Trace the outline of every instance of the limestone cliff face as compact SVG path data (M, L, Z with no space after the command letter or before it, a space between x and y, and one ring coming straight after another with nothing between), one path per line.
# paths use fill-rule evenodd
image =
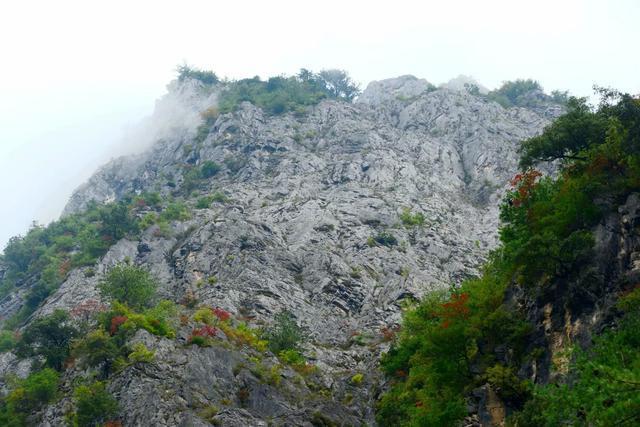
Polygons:
M159 236L153 226L137 241L122 240L95 266L93 278L78 269L44 304L35 316L60 308L71 309L86 299L99 298L96 285L109 267L127 258L148 268L159 281L163 296L176 302L193 295L199 303L221 307L261 323L269 323L277 311L287 308L309 332L306 353L321 369L315 385L296 382L294 372L284 371L281 386L267 385L248 369L232 370L252 356L248 350L185 347L186 329L173 341L139 333L136 338L157 352L154 365L129 368L111 380L109 388L121 401L124 425L208 425L197 416L199 407L231 401L217 416L223 425L320 425L320 413L339 424L373 423L372 410L377 388L376 359L385 347L380 331L399 322L402 301L451 284L475 273L496 240L499 200L508 180L516 170L518 141L538 134L560 111L556 105L534 110L504 107L460 90L437 89L425 81L407 76L372 83L354 104L326 100L300 115L269 116L246 102L238 112L220 115L200 143L193 142L195 129L189 119L215 102L215 93L207 92L192 81L189 87L174 85L170 94L184 106L185 123L173 126L142 155L114 160L102 168L73 195L64 213L80 211L91 201L112 201L132 192L158 191L166 197L182 188L186 167L212 160L224 166L220 172L204 184L203 193L223 192L230 201L195 211L192 220L173 223L170 237ZM48 408L42 425L57 425L70 402L64 400ZM422 227L404 227L399 216L407 208L427 219ZM367 245L369 238L384 232L394 235L397 245ZM357 387L349 381L355 373L365 373L365 382ZM2 362L4 372L17 368L17 363L8 356ZM218 279L214 286L197 286L212 275ZM65 379L69 384L78 372L67 372ZM247 397L239 404L236 399L242 389ZM16 310L3 304L2 311Z

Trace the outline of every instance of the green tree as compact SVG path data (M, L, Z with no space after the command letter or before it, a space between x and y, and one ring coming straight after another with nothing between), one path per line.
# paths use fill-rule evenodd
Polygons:
M15 334L10 331L4 330L0 332L0 352L5 352L13 349L16 343Z
M300 346L303 340L303 330L296 322L291 313L287 311L283 311L275 315L274 323L265 332L264 336L268 341L268 346L271 351L277 355L286 350L300 350Z
M322 70L318 75L331 97L344 99L351 102L360 92L358 86L344 70L332 69L327 70Z
M221 166L217 163L212 161L207 161L203 162L200 169L201 171L201 176L206 179L211 177L215 175L221 170Z
M108 376L114 361L121 353L121 347L118 346L115 341L107 332L102 329L98 329L89 333L81 340L76 343L73 349L74 356L84 358L85 363L90 366L94 367L102 365L103 373L104 377Z
M117 417L119 409L117 401L114 398L107 390L104 382L96 382L90 385L83 385L79 386L75 389L74 396L77 410L74 419L75 424L80 427L95 427L102 426L105 422L112 421Z
M487 96L488 98L497 102L506 108L513 106L520 106L525 107L534 106L538 100L538 99L529 95L536 91L544 99L550 98L542 93L542 88L538 82L530 79L519 79L514 81L507 81L499 88L490 92Z
M65 361L69 357L71 341L77 336L78 332L69 322L69 316L66 311L58 309L51 314L35 320L25 328L21 338L18 342L16 348L16 353L19 357L42 356L45 360L46 365L59 371L62 369Z
M99 284L99 288L102 295L107 298L124 303L135 309L140 309L151 306L155 297L157 285L155 281L151 276L149 272L141 268L128 264L121 264L111 268L103 281Z
M585 98L571 98L567 103L567 113L559 118L546 128L543 134L527 140L522 143L520 165L524 169L542 161L552 161L557 159L570 160L586 160L585 155L579 152L591 146L604 142L608 124L607 118L592 111Z
M110 238L114 241L120 240L122 238L128 233L138 231L137 224L134 216L132 215L126 202L122 201L117 203L106 205L99 211L99 214L101 222L101 229L102 235Z
M219 79L215 73L210 71L201 70L184 64L177 67L178 76L178 80L182 82L189 79L197 80L206 85L213 85L218 83Z
M59 378L59 374L53 369L47 368L40 371L31 373L28 377L23 380L19 380L5 398L0 413L0 421L2 425L11 426L27 426L27 417L32 414L46 404L52 401L56 397Z

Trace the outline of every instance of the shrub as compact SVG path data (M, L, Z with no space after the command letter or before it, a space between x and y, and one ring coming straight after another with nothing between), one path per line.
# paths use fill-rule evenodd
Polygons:
M197 310L194 314L194 321L203 323L207 325L211 325L215 322L215 318L213 310L207 307L202 307Z
M228 198L224 193L217 191L210 197L212 198L212 202L221 203L227 203L229 199Z
M209 325L206 325L199 328L193 329L188 342L191 344L195 344L199 346L209 346L211 343L211 339L217 335L217 328Z
M213 309L214 316L215 315L219 321L224 322L229 320L232 314L223 309L218 307L217 307Z
M116 315L111 318L110 322L109 331L111 335L115 335L118 331L121 325L128 321L128 317L123 315Z
M511 367L506 367L500 364L496 364L486 370L487 381L492 385L500 397L506 401L510 402L513 406L518 406L528 399L529 395L529 388L527 383L518 378Z
M59 378L59 374L52 369L47 368L33 373L32 373L25 379L18 382L17 386L10 392L6 398L7 405L10 413L12 412L20 416L25 416L30 414L47 403L51 402L56 397Z
M155 358L155 352L149 349L142 343L138 343L134 345L131 353L128 356L128 360L132 363L151 363Z
M215 417L218 415L219 409L214 405L210 405L201 410L199 414L201 418L202 418L210 423L214 425L220 425L220 421Z
M98 426L113 420L117 417L119 411L117 402L113 397L106 389L104 382L96 382L90 385L81 385L76 388L74 392L74 398L77 410L74 419L74 423L80 427L91 427Z
M13 332L5 330L0 332L0 352L6 352L12 350L16 344L16 340Z
M54 400L57 395L57 391L59 376L57 372L48 368L40 371L33 372L26 378L21 380L17 380L9 391L0 402L0 425L11 427L21 427L33 424L28 418L38 411L45 405Z
M405 208L400 216L400 218L404 226L408 228L413 227L420 226L424 225L425 219L423 213L417 213L413 214L410 208Z
M519 106L526 107L536 105L534 101L526 96L535 91L542 93L542 88L538 82L530 79L525 80L519 79L517 80L504 82L501 87L488 93L488 98L497 102L506 108L513 106Z
M209 208L212 202L213 201L211 196L206 196L198 199L195 205L196 209L205 209Z
M178 322L178 308L172 301L163 300L154 307L148 309L141 313L137 313L125 305L117 302L113 304L113 310L105 315L104 321L105 327L109 327L110 331L115 330L117 334L129 335L139 329L144 329L155 335L171 338L175 338L175 328ZM116 327L114 329L114 319L118 318Z
M228 338L240 346L249 346L261 352L265 351L268 346L268 341L260 339L260 338L257 332L249 327L246 323L240 322L235 327L228 322L220 322L218 325Z
M187 220L192 217L188 208L184 203L176 202L171 202L167 206L160 215L160 221L183 221Z
M102 295L112 300L121 302L133 308L141 308L150 306L155 297L157 285L147 270L132 265L124 264L120 264L110 269L105 278L99 285L99 289Z
M196 80L206 85L214 85L219 83L219 79L215 73L211 71L202 70L197 68L191 67L185 64L177 67L178 76L178 80L182 82L188 79Z
M2 256L6 271L0 283L0 296L6 295L28 277L38 279L26 296L26 303L18 314L4 324L16 327L31 315L44 299L58 288L72 268L92 264L108 250L110 246L125 235L138 233L139 229L137 218L132 213L131 199L126 197L119 202L103 205L89 203L86 210L81 213L67 216L44 227L34 224L25 237L13 237L8 243Z
M150 212L145 215L140 222L140 228L141 230L145 230L158 222L159 218L157 214L153 212Z
M278 353L279 359L284 363L290 365L302 365L306 363L305 357L298 351L293 349L286 349L288 350L283 350Z
M381 232L374 236L371 236L367 242L369 246L375 246L376 244L388 247L394 246L398 244L398 240L394 235L389 232L383 231L385 232Z
M220 165L212 161L204 161L200 168L201 172L201 176L206 179L212 177L218 173L221 169Z
M231 82L221 93L219 99L219 106L221 113L235 111L242 102L248 101L261 108L270 114L280 114L290 111L298 112L306 106L317 104L321 100L326 98L350 101L359 93L358 87L343 70L324 70L318 74L303 69L297 76L285 77L271 77L266 82L257 77Z
M245 157L237 156L226 156L223 162L231 174L237 174L241 169L247 165L248 161Z
M357 373L359 374L355 374L351 379L351 383L357 386L361 385L362 384L364 379L364 375L361 373Z
M303 340L303 330L298 325L289 311L283 311L275 315L274 323L264 333L264 337L268 342L269 349L275 354L279 354L283 351L288 350L298 351Z
M92 367L103 365L104 375L107 376L111 370L113 361L121 354L121 350L109 334L102 329L98 329L89 333L82 339L75 343L73 350L74 356L84 358L86 364Z

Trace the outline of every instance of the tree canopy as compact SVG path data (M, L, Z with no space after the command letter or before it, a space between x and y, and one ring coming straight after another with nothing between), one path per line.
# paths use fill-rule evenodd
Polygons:
M264 81L257 77L230 82L221 92L218 100L220 112L229 112L235 110L243 102L249 102L264 109L268 114L280 114L291 111L300 112L304 107L316 104L323 99L333 99L351 102L359 93L358 85L342 70L324 70L319 73L314 73L303 68L296 76L275 76Z
M124 263L113 267L107 274L104 280L100 283L99 288L102 295L110 299L126 304L131 308L138 309L151 306L155 296L157 284L151 276L149 272L142 268Z

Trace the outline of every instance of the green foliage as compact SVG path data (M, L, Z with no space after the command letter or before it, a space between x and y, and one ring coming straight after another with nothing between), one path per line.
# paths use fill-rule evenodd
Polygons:
M521 402L527 399L529 395L529 384L516 376L512 367L506 367L500 364L496 364L486 370L486 375L487 381L497 392L501 398L508 402Z
M490 100L497 102L506 108L513 106L530 107L536 105L536 99L529 96L532 92L538 92L542 93L542 88L538 82L530 79L519 79L517 80L504 82L500 88L490 92L487 96Z
M92 367L103 366L103 372L105 377L111 372L114 360L122 354L122 348L118 345L117 340L113 338L103 329L98 329L89 333L74 344L73 353L74 356L82 359L87 365Z
M627 95L609 91L601 91L601 95L607 99L614 98L619 99L616 105L603 104L595 111L587 102L585 98L570 98L567 103L567 114L559 118L546 128L543 134L525 141L521 148L522 154L520 163L523 168L529 167L538 162L558 159L590 162L594 160L590 148L605 144L615 145L615 138L621 138L616 147L610 148L623 149L635 155L639 149L640 139L635 132L640 131L640 105L638 101Z
M513 190L507 193L507 202L501 207L501 218L503 222L500 234L503 245L502 249L504 257L510 260L509 266L519 282L525 284L534 284L547 281L556 276L575 278L581 272L580 265L590 258L593 241L589 228L594 225L600 217L600 212L589 192L577 188L580 183L566 177L556 180L546 179L538 180L539 174L533 170L515 177Z
M212 202L219 203L226 203L230 200L229 199L224 193L217 191L215 193L211 195L211 198Z
M205 209L209 208L212 203L225 203L229 200L225 194L218 191L210 195L199 198L196 204L196 209Z
M206 324L207 325L212 325L216 322L216 318L213 312L210 308L206 307L201 307L195 312L193 317L194 321Z
M135 309L149 307L152 303L155 297L157 285L155 281L151 276L148 271L132 265L124 264L120 264L110 269L105 278L99 285L100 292L103 296L112 300L121 302Z
M167 206L162 212L159 219L161 221L167 222L172 221L183 221L187 220L191 218L191 214L188 208L184 203L178 202L170 202Z
M159 221L159 219L158 215L154 212L152 212L145 214L145 215L141 220L139 225L141 230L145 230Z
M220 421L215 417L218 415L219 409L214 405L210 405L201 410L199 414L201 418L202 418L207 421L213 425L220 425Z
M205 209L209 208L212 202L212 197L210 196L205 196L207 197L202 197L197 200L196 205L195 204L196 209Z
M178 80L182 82L188 79L192 79L197 80L206 85L214 85L219 83L219 79L215 73L211 71L206 71L202 70L183 64L177 68L178 76Z
M25 304L17 316L7 321L4 327L16 327L30 315L52 292L58 288L72 268L92 264L108 250L110 246L125 235L138 232L139 226L134 212L137 207L129 197L119 202L103 205L90 203L84 212L67 216L44 227L34 224L25 237L13 237L7 245L1 258L7 270L0 284L0 296L5 295L17 287L29 283L30 289L26 296ZM155 200L153 195L146 194L151 200Z
M96 382L90 385L81 385L76 388L74 392L74 398L77 410L73 419L75 425L79 427L95 427L104 425L106 422L115 420L119 412L118 404L114 397L106 390L106 386L104 382Z
M237 174L241 169L247 165L247 158L240 156L228 156L223 160L224 164L227 168L231 174Z
M424 225L425 219L423 213L412 213L411 208L405 208L401 214L400 218L404 226L408 228L420 226Z
M164 336L170 338L174 338L178 314L178 307L171 301L163 300L154 307L148 309L140 313L136 312L124 304L117 302L112 303L112 310L103 315L102 323L105 329L111 329L114 318L118 317L123 322L113 332L127 336L132 335L137 329L144 329L153 334L159 336Z
M340 99L351 101L360 93L357 85L348 75L345 70L330 69L332 70L322 70L318 75L314 75L306 70L302 69L299 75L299 78L304 81L314 83L317 85L323 86L331 98Z
M283 350L278 353L279 359L284 363L290 365L302 365L306 363L304 356L298 351L294 349L288 349L287 350Z
M414 309L406 312L400 338L382 359L382 367L385 373L393 379L391 390L383 396L378 406L377 419L381 425L403 424L409 421L418 425L453 425L465 415L464 393L483 378L471 373L472 364L488 367L495 364L494 347L505 344L517 357L522 351L524 338L528 330L526 323L515 314L508 313L502 304L506 282L499 276L498 260L486 267L483 278L466 281L460 289L450 293L432 293ZM481 342L484 350L482 355L478 350Z
M15 334L10 331L4 330L0 332L0 353L10 351L15 347L16 343Z
M181 188L184 193L189 193L195 189L199 188L202 184L204 179L208 179L216 175L221 170L221 166L217 163L212 161L205 161L199 166L186 166L183 175L183 182Z
M230 322L219 322L218 327L223 331L227 338L239 346L248 346L253 348L260 352L265 352L268 346L268 342L260 337L257 331L251 328L244 322L240 322L233 326Z
M534 398L527 403L523 411L512 418L512 425L523 427L533 426L588 425L608 426L617 425L638 425L640 421L640 311L628 312L616 330L609 331L596 339L593 347L588 351L579 353L571 369L573 378L568 383L560 384L554 383L534 389Z
M283 311L275 315L274 323L264 333L264 337L268 342L269 349L275 354L279 354L285 350L299 350L304 337L302 328L297 324L291 313Z
M128 360L132 363L150 363L154 361L155 357L155 352L148 349L143 343L139 343L134 346L132 352L128 356Z
M560 105L566 105L569 101L570 97L568 91L563 91L555 90L551 92L551 98L552 102L553 102Z
M593 113L585 98L571 98L567 104L567 113L548 126L543 134L525 141L521 146L522 155L520 163L523 168L532 166L535 162L562 159L574 160L584 158L577 154L586 148L604 142L608 121L606 117Z
M359 92L358 87L343 70L324 70L317 74L303 69L297 76L287 77L271 77L266 82L257 77L230 82L220 95L219 102L220 111L224 113L236 110L241 102L249 102L263 109L270 114L279 114L291 111L298 111L307 106L316 104L324 98L351 101Z
M65 361L69 355L72 340L77 336L78 332L69 322L69 316L67 312L59 309L51 314L32 321L24 330L21 337L16 346L16 354L20 357L24 357L39 356L43 357L47 366L60 371L63 367Z
M364 380L364 375L361 373L357 373L359 374L355 374L351 379L351 383L357 386L361 385L362 384Z
M637 287L617 303L625 316L616 329L597 338L593 349L578 354L567 383L538 387L524 381L515 374L526 356L525 347L530 328L517 311L504 305L505 290L515 281L526 286L524 291L535 293L538 286L577 284L589 279L588 264L593 257L591 229L605 213L613 210L632 193L640 190L640 100L604 90L605 102L594 112L581 100L569 100L568 113L545 130L543 134L524 143L523 161L526 166L536 159L564 158L565 162L556 179L543 178L539 172L529 169L516 176L501 208L500 246L492 255L479 279L468 280L449 294L431 294L415 308L405 313L403 328L397 340L382 360L382 368L390 379L391 389L383 395L378 405L377 418L380 425L456 425L466 413L464 396L479 385L488 382L512 408L525 408L511 420L517 426L598 425L637 424L640 419L640 294ZM502 94L514 103L528 91L539 89L533 82L506 88ZM496 348L509 355L508 362L496 358Z
M380 245L390 247L394 246L398 244L398 240L391 232L384 231L370 237L366 243L370 246Z
M27 417L56 398L59 379L59 374L53 369L48 368L30 374L25 380L19 380L8 394L2 401L0 405L0 424L7 426L27 426Z
M211 161L204 161L200 167L201 175L201 176L206 179L212 177L217 174L220 170L221 166L215 162Z

